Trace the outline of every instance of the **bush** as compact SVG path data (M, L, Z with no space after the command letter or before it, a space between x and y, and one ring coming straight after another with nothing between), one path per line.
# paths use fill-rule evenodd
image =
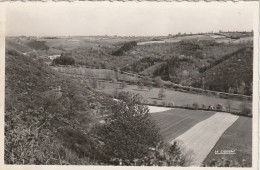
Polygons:
M164 100L162 103L163 106L167 106L167 104Z
M124 159L114 158L110 159L109 165L110 164L114 165L135 166L180 166L185 167L189 166L193 159L193 155L191 151L182 152L184 151L182 147L178 142L174 141L173 144L166 144L162 142L160 142L155 146L157 147L152 147L148 148L147 154L143 157L142 158L128 159Z
M221 104L217 104L216 107L216 109L220 111L224 111L225 109L225 107Z
M139 82L138 85L138 89L143 90L144 88L144 86L142 82Z
M173 107L174 106L174 102L169 102L168 105L169 107Z
M244 111L242 112L246 115L250 115L248 116L252 115L252 109L249 107L245 107Z
M120 84L119 87L119 88L123 89L128 85L124 82Z
M155 105L157 105L157 101L154 100L153 103Z
M246 101L243 101L240 105L241 110L241 114L243 115L247 115L252 114L252 110L248 105Z
M159 87L163 87L164 85L164 83L162 79L160 78L162 77L157 76L154 81L155 81L155 84Z
M243 158L242 162L234 161L235 160L231 160L224 158L222 158L217 160L213 159L208 163L203 165L203 166L214 167L248 167L247 163L246 165L246 160L244 159Z
M161 100L165 97L166 97L164 89L160 89L158 94L158 98Z
M71 57L66 55L63 53L62 53L60 57L54 59L53 61L53 65L58 65L56 64L63 65L74 65L75 63L75 59Z
M150 92L153 88L151 85L148 85L147 88Z
M116 78L112 78L112 83L116 83L117 81L117 79Z
M195 103L192 104L192 108L197 109L199 108L199 104L195 102Z
M210 105L208 106L208 110L214 110L215 109L214 106Z
M17 56L21 55L19 52L13 49L7 49L6 52L6 54L10 55Z
M207 109L207 106L203 104L201 106L202 109Z

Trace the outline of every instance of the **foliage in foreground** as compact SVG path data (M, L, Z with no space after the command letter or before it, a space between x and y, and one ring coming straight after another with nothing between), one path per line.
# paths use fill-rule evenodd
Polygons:
M185 166L183 167L189 166L192 161L193 157L193 153L191 151L187 151L176 141L174 141L173 144L166 144L162 142L158 143L155 148L151 147L149 148L147 153L144 157L137 159L138 158L132 159L120 159L116 158L110 159L110 164L114 165L135 166Z
M247 161L243 159L242 162L239 162L223 158L217 160L213 159L207 164L203 164L202 166L215 167L247 167L246 162Z
M141 158L146 155L149 147L155 147L157 143L161 140L158 129L156 126L155 122L151 120L148 108L139 104L141 103L141 99L139 95L131 95L130 93L122 92L118 94L119 101L114 105L111 106L111 110L106 114L104 119L105 123L104 124L100 124L93 129L93 133L95 133L100 137L100 141L104 143L103 148L103 152L107 161L112 157L116 158L127 159Z

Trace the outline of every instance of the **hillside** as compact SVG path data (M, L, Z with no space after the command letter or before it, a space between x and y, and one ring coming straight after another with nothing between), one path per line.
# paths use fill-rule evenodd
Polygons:
M7 38L6 39L6 46L11 49L14 49L22 53L30 52L32 49L27 45L22 42L23 41Z
M246 48L240 50L235 53L234 53L223 61L209 69L204 72L203 74L205 78L205 87L211 90L219 91L223 91L227 92L232 90L236 93L251 95L252 93L253 71L253 48Z
M116 164L113 159L129 159L142 158L148 154L148 149L155 146L161 140L160 135L155 123L150 118L149 110L144 106L140 105L135 107L142 102L140 96L129 94L118 94L119 102L115 101L112 97L103 94L89 87L89 84L82 82L80 78L76 77L71 78L60 74L47 65L41 60L33 59L7 47L6 52L5 115L5 164L46 164L65 165Z
M5 163L10 164L14 163L19 164L62 164L90 164L94 163L82 155L89 156L90 152L92 156L97 156L98 152L92 153L89 151L97 147L96 143L97 141L95 136L89 134L90 129L95 125L105 108L112 105L114 101L93 91L89 88L80 86L78 82L64 77L60 77L57 73L46 66L45 64L13 51L6 50L6 58L5 111Z
M155 77L159 76L164 80L188 86L203 88L216 91L228 92L230 86L234 91L230 93L243 93L236 91L244 81L247 90L244 91L243 94L251 95L250 88L252 80L252 65L253 53L244 53L244 49L248 49L252 48L250 44L204 44L207 42L185 41L184 42L165 44L153 44L142 46L142 48L146 50L146 55L150 54L150 57L145 57L135 61L122 68L124 70L131 72L135 72L144 75ZM231 81L229 77L224 76L225 72L235 74ZM155 52L154 50L161 54L159 57L153 56ZM140 51L137 46L137 56ZM202 83L202 76L208 75L205 77ZM239 77L239 74L246 75L250 76L243 76ZM232 68L233 72L228 70ZM246 58L241 56L246 55ZM214 87L212 86L219 86L220 87ZM234 57L239 56L241 57ZM220 82L222 83L215 83Z

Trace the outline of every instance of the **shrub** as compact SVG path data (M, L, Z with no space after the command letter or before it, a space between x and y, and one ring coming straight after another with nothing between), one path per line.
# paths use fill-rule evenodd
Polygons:
M112 51L112 55L116 56L120 56L124 54L124 52L126 52L133 48L133 47L137 45L137 42L136 41L132 41L130 42L126 42L125 45L124 43L122 47L113 52Z
M116 83L117 81L117 79L116 78L112 78L112 83Z
M148 85L147 88L150 92L153 88L151 85Z
M63 53L62 53L60 57L54 59L53 61L53 65L59 64L60 65L74 65L75 63L75 59Z
M93 79L89 81L90 85L93 89L96 89L98 86L98 81L95 79Z
M164 100L162 103L163 106L167 106L167 104Z
M126 87L126 83L124 82L120 84L119 87L119 88L124 89Z
M249 107L245 107L244 111L242 112L246 115L250 115L248 116L252 115L252 109Z
M158 98L161 100L165 97L166 97L164 89L160 89L158 94Z
M168 105L169 107L173 107L174 106L174 102L169 102Z
M155 84L159 87L163 87L164 85L163 81L162 81L161 77L157 76L154 81L155 81Z
M174 141L173 144L166 144L162 142L160 142L155 146L157 147L152 147L148 148L147 154L144 157L132 159L126 159L114 158L110 159L110 163L108 163L114 165L135 166L180 166L184 167L189 166L193 159L193 155L191 151L182 152L184 151L182 147L178 142Z
M6 54L10 55L17 56L21 55L19 52L13 49L7 49L6 52Z
M216 107L216 109L220 111L224 111L225 109L225 107L221 104L217 104Z
M195 103L192 104L192 108L197 109L199 108L199 104L195 102Z
M208 110L214 110L215 109L214 106L210 105L208 106Z
M115 88L113 93L113 97L116 98L118 97L118 90L119 89Z
M252 113L252 109L247 105L246 101L244 101L240 104L241 114L246 115L251 114Z
M202 109L207 109L207 106L203 104L201 106Z
M232 160L226 159L227 158L222 158L217 160L213 159L208 163L203 165L203 166L216 167L248 167L247 163L246 165L246 160L244 159L240 162Z
M139 82L138 85L138 89L143 90L144 86L142 82Z

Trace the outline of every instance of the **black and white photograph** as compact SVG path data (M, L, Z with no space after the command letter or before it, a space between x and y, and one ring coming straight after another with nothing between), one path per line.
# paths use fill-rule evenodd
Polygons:
M0 106L3 112L1 119L3 152L1 156L4 168L21 169L25 166L48 165L56 165L60 168L66 167L97 168L134 166L133 167L191 167L205 168L209 167L258 169L258 42L259 2L115 2L106 2L77 1L73 2L2 2L5 7L4 18L0 23L4 28L4 54L1 65L3 73L2 85L4 98Z

